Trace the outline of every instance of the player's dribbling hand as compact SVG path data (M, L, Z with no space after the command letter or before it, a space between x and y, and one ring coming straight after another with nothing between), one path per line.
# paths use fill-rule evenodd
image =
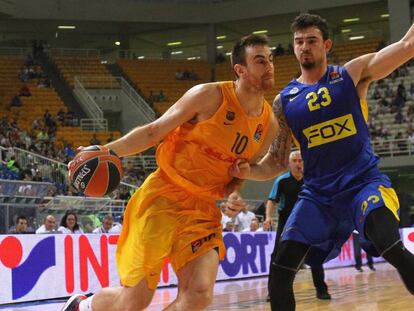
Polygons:
M246 160L242 159L238 159L230 166L229 171L229 175L240 179L247 179L250 173L250 165Z
M73 175L72 168L75 164L75 163L72 159L68 164L68 174L69 180L70 180L72 176L71 177L72 173ZM84 148L83 146L79 146L76 150L76 153L78 153Z

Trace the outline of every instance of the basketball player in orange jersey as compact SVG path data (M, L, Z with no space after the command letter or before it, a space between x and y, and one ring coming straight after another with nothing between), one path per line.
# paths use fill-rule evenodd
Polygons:
M202 310L211 303L219 262L225 255L221 224L221 213L215 201L223 197L234 182L228 172L231 165L238 159L254 162L261 153L268 149L278 130L277 122L268 103L264 100L264 93L274 87L273 57L266 37L251 35L240 39L234 46L231 58L234 71L237 77L236 81L201 84L192 88L163 115L152 123L135 129L119 139L106 145L121 157L137 154L163 141L157 150L156 158L159 168L150 175L130 200L125 212L124 225L118 242L116 258L122 287L104 289L87 299L82 295L71 296L63 310L98 311L123 310L142 310L150 304L159 280L164 260L168 256L178 278L178 296L165 310ZM243 204L234 200L229 202L235 216Z

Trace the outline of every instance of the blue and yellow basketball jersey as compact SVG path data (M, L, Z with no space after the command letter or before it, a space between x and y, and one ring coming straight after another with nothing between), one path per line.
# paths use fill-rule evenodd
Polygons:
M327 73L315 84L303 84L295 80L291 81L281 93L281 99L285 116L295 138L300 146L304 164L304 179L306 187L325 196L333 195L351 187L356 181L361 182L379 174L377 166L379 159L374 153L371 147L367 123L368 113L366 99L360 100L353 82L351 78L344 67L334 66L328 66Z

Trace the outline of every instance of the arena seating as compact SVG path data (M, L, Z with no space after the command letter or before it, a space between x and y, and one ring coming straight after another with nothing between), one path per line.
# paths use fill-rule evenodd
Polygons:
M95 77L106 78L100 81L92 81L87 83L84 87L89 88L98 89L119 87L114 79L105 66L101 64L100 59L96 56L90 57L72 56L74 57L64 56L54 56L52 60L60 72L62 77L68 84L72 88L74 88L74 76Z

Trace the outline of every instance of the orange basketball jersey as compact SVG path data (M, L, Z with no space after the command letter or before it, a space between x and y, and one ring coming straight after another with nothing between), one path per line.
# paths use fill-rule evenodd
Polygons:
M157 150L157 162L162 171L167 175L172 182L190 192L203 197L216 199L224 196L224 188L232 179L228 174L228 169L235 160L239 158L249 160L256 156L261 148L268 130L270 119L272 115L271 107L264 99L262 114L257 117L249 117L245 112L236 96L233 81L220 82L223 98L222 104L213 116L209 119L193 124L186 123L179 127L168 135Z

